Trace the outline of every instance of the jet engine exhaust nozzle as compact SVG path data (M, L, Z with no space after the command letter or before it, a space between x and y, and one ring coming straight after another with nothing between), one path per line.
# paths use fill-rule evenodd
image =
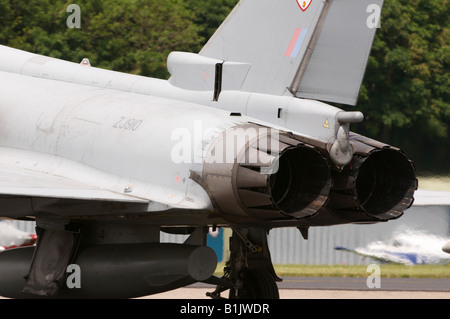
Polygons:
M264 220L283 219L298 219L313 215L326 203L331 186L331 176L329 164L318 150L295 139L287 133L254 125L248 124L230 129L216 139L208 151L202 177L210 194L221 213L226 218L240 221L252 219ZM234 148L238 150L232 162L220 163L210 160L230 141L241 140L242 144Z
M412 205L414 192L417 188L417 182L414 165L401 150L379 142L354 134L351 139L355 149L355 154L350 164L346 166L342 172L333 174L333 188L330 194L330 201L327 206L334 210L362 212L374 220L383 221L398 218Z

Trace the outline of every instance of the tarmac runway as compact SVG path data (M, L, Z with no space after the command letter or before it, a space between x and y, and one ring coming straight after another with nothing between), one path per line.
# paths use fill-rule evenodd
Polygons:
M423 278L380 278L380 288L369 288L367 284L367 278L359 278L349 277L345 278L337 277L282 277L283 281L278 283L280 294L280 299L436 299L450 299L450 278L441 278L437 279ZM214 286L202 283L197 283L187 287L136 299L155 299L168 300L172 299L185 300L211 300L206 295L207 292L213 292L215 288ZM227 291L221 295L227 299Z
M441 278L437 279L423 278L380 278L380 287L369 288L367 284L367 278L316 277L284 277L282 282L278 283L280 291L280 299L450 299L450 278ZM150 296L144 297L144 299L209 299L205 293L214 291L214 287L206 284L198 283L188 287ZM226 297L225 292L223 297Z

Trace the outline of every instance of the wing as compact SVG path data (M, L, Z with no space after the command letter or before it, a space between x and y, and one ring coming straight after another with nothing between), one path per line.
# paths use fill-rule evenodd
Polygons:
M55 213L59 215L73 216L97 214L112 214L128 212L137 212L144 211L149 201L122 194L90 185L81 183L70 179L39 171L35 171L21 168L7 167L0 167L0 217L18 218L28 216L32 216L40 212Z
M250 64L251 66L242 87L242 91L247 91L279 95L293 94L298 97L355 105L359 92L376 29L370 19L379 17L383 0L331 0L327 1L311 0L306 1L282 0L242 0L199 53L211 58Z
M172 208L189 209L200 209L204 208L202 204L190 202L189 205L182 201L178 203L171 203L163 199L158 188L138 181L129 180L100 171L75 162L49 155L33 152L0 147L0 216L10 218L21 218L39 213L51 213L63 216L78 216L109 215L158 211L165 211Z

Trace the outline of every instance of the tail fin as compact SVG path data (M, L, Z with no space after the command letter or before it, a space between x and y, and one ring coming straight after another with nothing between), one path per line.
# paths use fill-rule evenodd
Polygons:
M244 91L282 95L292 94L301 97L353 105L356 103L376 29L370 19L380 13L383 0L241 0L228 17L200 52L201 55L221 60L245 63L251 65L242 87Z

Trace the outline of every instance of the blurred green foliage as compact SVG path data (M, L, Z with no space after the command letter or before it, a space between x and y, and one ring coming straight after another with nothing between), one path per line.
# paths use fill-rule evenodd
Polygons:
M389 143L401 146L413 158L421 172L450 173L450 74L449 70L450 60L450 8L448 0L385 0L381 20L381 27L376 34L357 108L365 113L365 121L357 126L356 130L363 134L370 135Z

